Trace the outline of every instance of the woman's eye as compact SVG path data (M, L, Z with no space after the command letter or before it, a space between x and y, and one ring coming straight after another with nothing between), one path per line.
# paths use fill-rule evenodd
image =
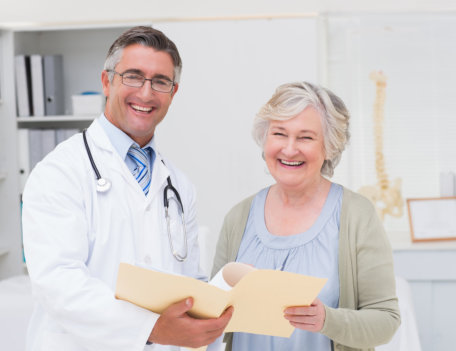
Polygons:
M273 135L278 136L285 136L285 134L279 132L275 132L274 134L273 132Z

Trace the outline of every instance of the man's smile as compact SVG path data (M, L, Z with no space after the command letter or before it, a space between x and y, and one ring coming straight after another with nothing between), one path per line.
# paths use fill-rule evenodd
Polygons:
M155 107L150 107L142 106L134 104L130 104L131 107L135 110L141 112L148 112L146 113L151 112L154 108Z

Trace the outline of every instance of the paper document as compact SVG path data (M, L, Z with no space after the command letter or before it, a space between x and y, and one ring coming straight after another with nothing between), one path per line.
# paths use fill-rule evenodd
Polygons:
M283 316L285 308L291 306L307 306L313 302L324 285L327 279L308 276L282 271L257 269L241 263L231 262L223 267L210 283L197 280L193 278L155 271L124 263L120 263L116 289L116 298L128 301L157 313L161 313L169 306L188 297L193 297L194 304L189 314L197 318L215 318L220 316L227 307L234 306L234 313L224 332L244 332L285 337L289 337L294 329Z

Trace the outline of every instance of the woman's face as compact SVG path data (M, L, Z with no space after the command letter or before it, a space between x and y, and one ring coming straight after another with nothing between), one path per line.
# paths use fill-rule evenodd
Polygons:
M296 116L286 121L271 121L269 127L264 147L264 155L266 163L270 173L276 181L278 185L291 190L299 188L320 180L321 176L321 168L325 159L323 128L320 115L315 108L309 106Z

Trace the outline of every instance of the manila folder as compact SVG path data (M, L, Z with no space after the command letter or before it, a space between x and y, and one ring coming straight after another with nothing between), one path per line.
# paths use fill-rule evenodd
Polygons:
M116 290L116 298L125 300L157 313L161 313L169 306L188 297L193 297L194 303L189 314L197 318L216 318L222 314L224 310L230 306L234 306L234 313L224 332L243 332L285 337L289 337L295 328L284 318L284 308L292 306L308 306L313 302L328 279L314 277L288 272L263 269L253 269L243 276L232 289L227 291L202 281L189 277L156 271L127 264L122 262L119 267Z

